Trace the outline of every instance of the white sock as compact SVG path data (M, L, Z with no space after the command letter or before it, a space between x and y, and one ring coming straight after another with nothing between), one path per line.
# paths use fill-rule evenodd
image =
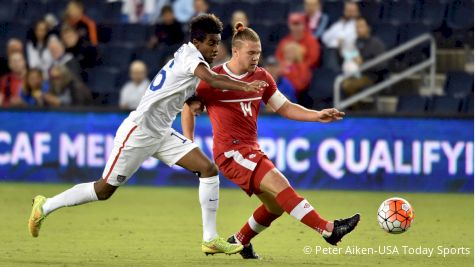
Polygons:
M71 188L51 198L48 198L43 206L43 210L46 215L50 213L59 208L67 206L73 206L95 201L99 200L98 199L94 187L94 182L89 182L91 183L86 183L78 184Z
M216 217L217 211L219 204L219 177L217 176L206 178L200 178L199 193L199 198L201 206L202 211L203 233L203 241L210 241L214 239L217 235L216 224Z

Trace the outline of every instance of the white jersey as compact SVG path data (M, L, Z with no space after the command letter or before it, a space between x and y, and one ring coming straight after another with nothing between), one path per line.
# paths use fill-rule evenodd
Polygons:
M175 52L174 56L159 72L151 82L141 100L139 105L135 111L131 112L129 118L137 124L143 132L150 136L161 139L169 130L178 113L182 110L185 101L194 94L199 80L194 74L196 68L201 62L208 67L210 66L204 59L202 55L196 47L190 42L183 45Z

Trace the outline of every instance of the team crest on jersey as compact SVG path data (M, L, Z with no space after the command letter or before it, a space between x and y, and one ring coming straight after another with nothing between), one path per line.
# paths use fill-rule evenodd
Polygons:
M126 178L126 176L120 175L117 176L117 181L120 183L124 182Z

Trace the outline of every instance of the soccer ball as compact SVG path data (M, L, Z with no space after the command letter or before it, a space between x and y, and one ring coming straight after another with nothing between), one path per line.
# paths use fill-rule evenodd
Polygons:
M398 234L403 233L408 230L412 223L414 219L414 211L412 207L409 202L402 198L394 197L395 198L390 198L384 201L379 207L377 217L380 227L387 232L393 234Z

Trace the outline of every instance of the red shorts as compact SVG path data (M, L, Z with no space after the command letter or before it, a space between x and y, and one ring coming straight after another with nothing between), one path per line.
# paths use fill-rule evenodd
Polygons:
M232 150L219 155L215 160L221 173L237 185L249 195L262 193L260 190L260 184L264 176L275 167L271 160L260 150L245 147L237 150Z

